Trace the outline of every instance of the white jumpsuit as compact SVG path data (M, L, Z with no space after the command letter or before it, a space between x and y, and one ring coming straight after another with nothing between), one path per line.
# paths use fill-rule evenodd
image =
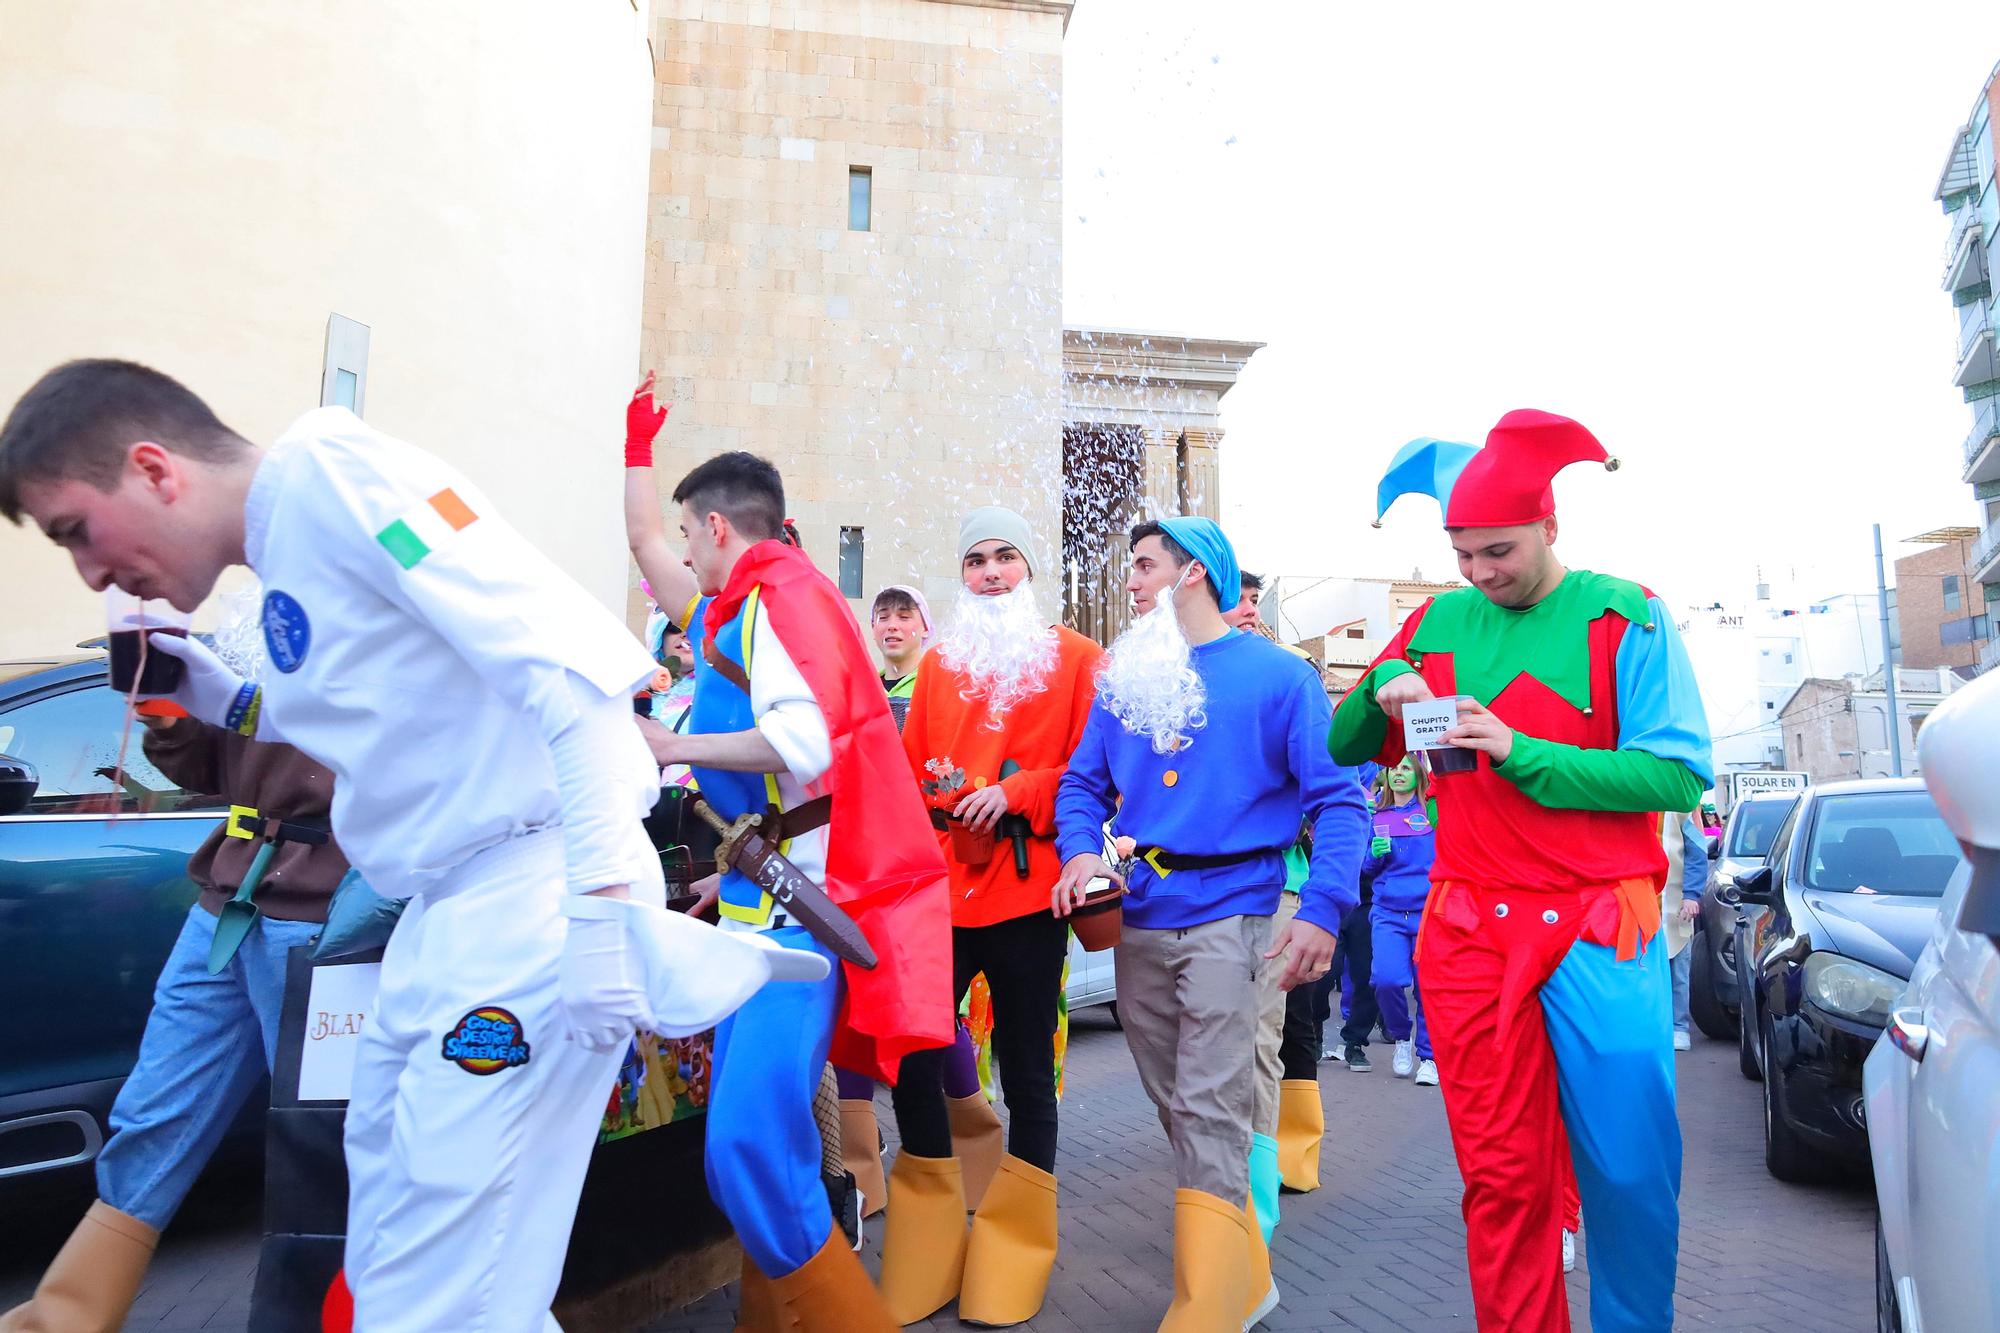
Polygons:
M546 1329L581 1184L621 1055L567 1042L558 1018L563 893L626 883L641 901L661 902L661 870L639 821L658 792L658 776L635 726L605 727L601 709L623 710L654 664L625 627L499 517L482 494L442 461L372 430L343 408L308 412L267 452L246 500L246 555L265 587L264 628L270 657L258 734L288 741L328 765L338 778L331 822L349 859L380 892L412 899L385 955L378 1005L357 1058L345 1133L350 1192L345 1270L364 1333ZM595 719L588 764L563 744Z

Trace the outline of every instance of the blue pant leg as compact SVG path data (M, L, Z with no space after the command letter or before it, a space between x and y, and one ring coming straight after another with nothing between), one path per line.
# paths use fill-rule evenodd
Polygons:
M1415 977L1412 962L1414 934L1406 919L1410 914L1384 908L1378 901L1374 909L1371 930L1372 951L1370 973L1384 1029L1393 1042L1411 1038L1411 1013L1405 990L1414 984Z
M1591 1278L1591 1324L1596 1333L1666 1332L1672 1328L1682 1144L1677 1116L1669 1008L1669 964L1663 941L1656 937L1639 957L1619 962L1612 948L1578 941L1542 988L1541 998L1556 1063L1562 1113L1569 1136L1584 1213Z
M166 1227L252 1089L267 1070L266 1048L239 970L233 967L211 976L206 962L217 918L193 906L160 975L136 1064L111 1109L112 1136L94 1165L100 1199L157 1230Z
M774 1279L789 1275L817 1255L832 1232L833 1220L821 1174L822 1144L813 1106L826 1060L840 996L840 972L837 960L832 975L820 983L771 983L760 990L717 1029L712 1093L706 1117L706 1174L711 1194L731 1221L747 1254L763 1274ZM813 950L831 958L801 927L785 927L767 934L787 947Z
M229 970L236 977L259 1029L267 1069L274 1066L289 955L293 947L306 945L323 929L320 923L311 922L277 921L262 917L232 959Z
M1672 1000L1672 1027L1676 1033L1690 1033L1689 993L1691 980L1691 963L1695 946L1692 942L1671 960Z

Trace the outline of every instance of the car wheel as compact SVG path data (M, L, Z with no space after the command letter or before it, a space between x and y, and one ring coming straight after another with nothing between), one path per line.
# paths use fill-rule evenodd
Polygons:
M1707 934L1697 934L1688 946L1695 951L1691 957L1688 1002L1690 1015L1697 1027L1710 1039L1725 1040L1733 1033L1728 1017L1715 994L1714 981L1715 965Z
M1875 1233L1876 1311L1877 1333L1902 1333L1904 1327L1897 1297L1894 1278L1888 1261L1881 1221L1878 1214Z
M1754 1001L1749 992L1744 990L1738 1018L1739 1069L1744 1077L1757 1082L1764 1076L1757 1060L1757 1054L1752 1035L1752 1024L1754 1016Z
M1807 1184L1826 1182L1832 1175L1832 1164L1802 1139L1786 1118L1782 1102L1782 1079L1775 1060L1771 1022L1767 1017L1760 1025L1764 1073L1762 1098L1767 1169L1774 1178L1784 1182Z

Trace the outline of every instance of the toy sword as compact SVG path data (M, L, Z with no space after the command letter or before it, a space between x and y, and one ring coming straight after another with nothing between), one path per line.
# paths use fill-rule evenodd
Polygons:
M724 820L705 800L695 800L694 811L721 836L716 860L737 870L771 896L773 900L839 958L870 971L878 965L877 955L853 919L758 831L764 822L762 813L746 813L732 823Z

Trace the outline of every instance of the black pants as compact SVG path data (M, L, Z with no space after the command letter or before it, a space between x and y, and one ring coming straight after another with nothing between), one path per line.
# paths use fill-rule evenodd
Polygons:
M1320 990L1320 982L1297 986L1287 994L1280 1049L1281 1077L1286 1080L1316 1080L1324 1026L1315 1011L1324 998L1315 993Z
M1068 946L1068 922L1046 911L987 926L953 929L954 1004L963 999L974 977L984 972L990 987L994 1025L992 1042L1004 1100L1009 1112L1008 1153L1044 1171L1054 1171L1057 1139L1057 1110L1054 1073L1054 1039L1058 1023L1058 1001ZM954 1155L943 1087L943 1048L905 1055L892 1098L903 1146L920 1157L942 1158Z
M1340 1032L1343 1044L1365 1046L1379 1019L1379 1008L1371 978L1372 950L1371 907L1365 902L1348 911L1342 922L1338 937L1338 956L1336 970L1328 976L1337 985L1337 969L1345 967L1351 992L1348 1018ZM1332 1007L1330 990L1328 1012Z

